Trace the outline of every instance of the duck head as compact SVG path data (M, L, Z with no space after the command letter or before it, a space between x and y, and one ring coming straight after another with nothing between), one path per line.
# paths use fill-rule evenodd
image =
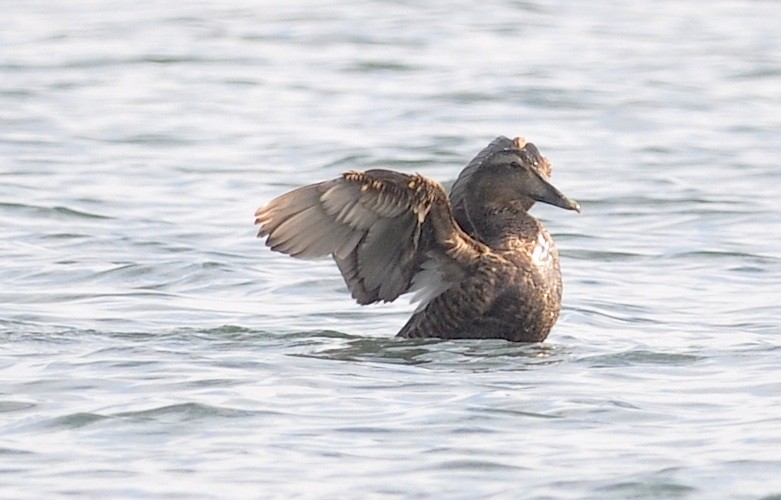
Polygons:
M547 180L544 174L550 174L550 164L540 153L534 144L526 142L521 139L515 139L518 147L497 151L487 158L473 175L469 182L469 187L466 191L465 204L471 219L472 214L491 212L508 208L528 211L535 202L539 201L569 210L580 212L579 204L562 193Z

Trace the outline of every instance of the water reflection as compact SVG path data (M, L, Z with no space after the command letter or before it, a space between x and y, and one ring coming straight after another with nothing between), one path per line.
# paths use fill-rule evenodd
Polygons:
M436 339L420 339L372 338L357 337L349 339L335 347L331 346L305 353L294 354L298 356L333 360L412 365L430 365L433 370L461 370L465 368L471 371L503 371L528 370L538 366L561 363L568 359L570 352L565 346L549 343L525 344L508 342L503 340L447 341Z

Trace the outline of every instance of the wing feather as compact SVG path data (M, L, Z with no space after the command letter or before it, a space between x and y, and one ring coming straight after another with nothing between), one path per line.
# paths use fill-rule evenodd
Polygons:
M321 185L317 184L303 187L290 192L277 198L256 212L256 224L259 224L261 229L259 236L265 236L275 231L278 226L284 222L290 217L307 208L316 205L322 194L320 191Z
M311 258L332 255L353 297L361 304L393 300L414 288L426 302L441 294L465 272L474 256L485 252L487 248L464 233L455 222L445 192L439 184L424 177L377 169L364 172L349 172L337 179L299 188L277 198L256 212L256 224L260 225L259 236L267 236L266 245L272 249L299 258Z

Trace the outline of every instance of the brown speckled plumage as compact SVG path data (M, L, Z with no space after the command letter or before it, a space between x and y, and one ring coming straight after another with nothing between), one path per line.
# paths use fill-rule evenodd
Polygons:
M417 174L411 175L385 170L346 173L339 178L300 188L277 198L256 212L256 222L270 249L304 259L332 254L353 297L361 304L394 300L405 292L417 292L421 305L397 335L405 337L474 338L496 338L534 343L545 339L559 315L562 289L558 255L551 238L541 223L526 212L537 200L575 211L579 206L549 184L550 166L534 145L522 139L497 138L474 158L460 175L448 197L440 184Z

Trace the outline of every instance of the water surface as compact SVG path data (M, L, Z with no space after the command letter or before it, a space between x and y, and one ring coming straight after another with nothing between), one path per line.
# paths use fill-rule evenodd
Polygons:
M778 208L781 119L781 6L773 1L663 2L431 2L276 2L82 3L41 1L6 1L0 33L0 390L0 485L4 499L64 496L209 498L402 496L573 498L772 498L781 494L781 308L781 219ZM403 341L392 338L414 308L405 302L362 308L353 303L332 262L300 262L268 251L255 237L252 214L258 206L287 190L353 169L380 167L419 172L448 183L477 151L499 134L528 137L553 161L555 184L584 207L581 215L541 206L533 210L555 236L561 255L565 290L563 315L545 344L522 345L496 341Z

